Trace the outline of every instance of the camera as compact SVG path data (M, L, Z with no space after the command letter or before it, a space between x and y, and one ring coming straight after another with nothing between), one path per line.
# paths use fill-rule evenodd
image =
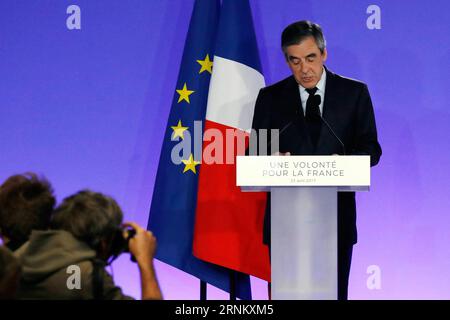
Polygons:
M111 245L111 254L112 260L114 260L121 254L127 252L129 252L129 248L128 244L130 240L130 239L134 237L136 233L136 230L130 227L118 227L114 232ZM132 255L131 259L134 263L136 261Z

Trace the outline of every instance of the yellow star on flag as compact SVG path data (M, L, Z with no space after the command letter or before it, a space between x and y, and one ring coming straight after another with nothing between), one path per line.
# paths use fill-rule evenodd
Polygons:
M184 131L188 129L188 127L183 127L181 121L182 120L179 120L177 126L171 126L171 127L173 130L173 134L172 139L176 139L174 138L179 137L182 139L184 139Z
M197 61L201 66L201 70L200 68L199 74L200 74L205 71L208 71L211 75L212 73L212 69L213 63L214 62L210 61L209 54L207 54L204 60L197 60Z
M183 173L190 170L196 174L196 171L195 166L201 164L199 163L201 162L195 161L194 162L193 155L191 154L188 160L182 160L182 161L185 165L185 167L183 171Z
M183 100L188 101L186 102L190 103L189 96L196 91L188 90L185 82L184 85L182 89L180 90L181 89L176 90L179 95L178 103L179 103Z

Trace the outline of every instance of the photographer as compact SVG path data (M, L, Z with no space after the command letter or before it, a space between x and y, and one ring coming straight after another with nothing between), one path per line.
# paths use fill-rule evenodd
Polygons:
M35 173L26 173L21 175L15 175L8 178L0 187L0 237L4 243L10 250L15 251L21 247L28 239L33 230L45 230L48 228L52 212L56 201L53 195L53 190L49 182L44 178L39 178Z
M111 276L104 269L110 260L115 258L123 252L129 250L136 260L140 271L142 295L142 299L162 299L153 264L153 258L156 247L156 240L152 234L133 223L124 224L130 229L122 228L123 213L115 200L102 194L84 190L67 198L63 202L55 211L51 223L51 230L33 232L27 247L21 254L21 260L23 269L19 294L19 298L24 299L98 299L111 300L132 298L123 294L121 289L115 285Z

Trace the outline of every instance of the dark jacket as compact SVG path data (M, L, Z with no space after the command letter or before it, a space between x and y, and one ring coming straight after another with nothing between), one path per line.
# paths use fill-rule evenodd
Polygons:
M86 244L73 237L69 232L58 230L33 231L29 241L16 251L15 255L19 257L22 265L22 276L18 295L18 299L48 299L69 300L94 299L133 299L122 293L121 289L115 285L110 275L106 272L104 263L96 259L96 252ZM75 269L80 271L80 289L75 288L69 289L74 282Z
M344 154L343 147L326 125L322 125L317 147L313 147L305 124L298 84L292 75L284 80L262 89L259 94L256 102L252 128L256 130L261 129L280 129L279 146L279 151L283 153L289 152L293 155L321 155ZM381 157L382 151L377 139L377 133L373 107L367 86L362 82L337 75L325 68L327 74L325 90L325 99L323 107L323 117L341 140L345 146L345 155L371 155L371 166L376 165ZM338 197L338 241L351 244L357 242L355 193L351 192L339 192ZM264 235L264 242L269 243L270 232L269 202L266 212Z

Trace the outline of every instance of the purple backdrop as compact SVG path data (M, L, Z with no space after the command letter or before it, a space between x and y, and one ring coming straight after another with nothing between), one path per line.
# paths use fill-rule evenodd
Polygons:
M0 181L12 174L31 170L45 175L52 181L59 200L83 188L98 190L114 196L126 212L126 218L146 226L163 133L173 94L193 0L152 1L84 0L1 0L0 8ZM350 299L450 299L450 231L450 182L450 144L446 134L450 116L448 109L450 45L448 40L450 1L429 1L424 11L424 1L253 0L251 2L266 82L270 84L290 75L279 48L281 30L289 23L301 19L310 19L322 25L328 42L329 59L327 64L333 71L368 82L374 104L383 154L379 166L372 170L372 192L358 195L358 216L359 242L355 247L350 283ZM198 283L196 279L158 261L157 270L166 299L198 299ZM126 256L114 264L114 277L127 293L140 297L137 269ZM66 27L67 7L73 3L81 8L81 30L70 30ZM373 3L380 8L381 29L369 29L366 24L372 14L365 11ZM253 278L254 298L267 299L265 282ZM223 292L211 288L210 298L227 298ZM376 266L376 274L368 274L368 266ZM377 282L367 281L376 276Z

